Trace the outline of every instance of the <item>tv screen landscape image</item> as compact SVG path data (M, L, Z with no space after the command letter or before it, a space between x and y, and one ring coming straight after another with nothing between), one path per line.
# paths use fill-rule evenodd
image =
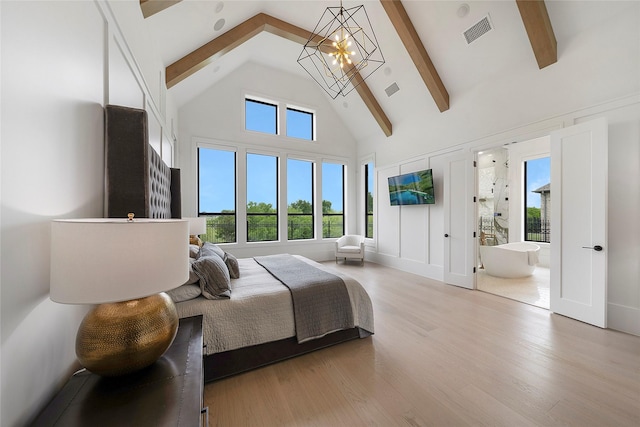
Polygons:
M397 176L389 177L388 182L391 205L406 205L429 204L435 204L435 199L432 172L431 168L426 170L404 174Z

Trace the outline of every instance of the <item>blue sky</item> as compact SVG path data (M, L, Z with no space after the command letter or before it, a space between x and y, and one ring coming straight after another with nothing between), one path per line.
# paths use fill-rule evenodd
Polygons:
M550 157L546 157L544 158L536 159L527 161L527 175L526 179L527 187L526 189L527 193L527 206L532 207L540 207L540 193L533 193L532 191L550 183Z

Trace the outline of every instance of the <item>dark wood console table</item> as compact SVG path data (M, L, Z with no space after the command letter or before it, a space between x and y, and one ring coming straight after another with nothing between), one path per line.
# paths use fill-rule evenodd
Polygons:
M203 362L202 315L181 319L175 340L162 357L151 366L135 373L120 377L106 378L84 371L74 374L62 389L39 415L33 425L37 426L92 427L133 426L137 427L148 426L158 427L163 426L206 426L207 409L202 409L203 399Z

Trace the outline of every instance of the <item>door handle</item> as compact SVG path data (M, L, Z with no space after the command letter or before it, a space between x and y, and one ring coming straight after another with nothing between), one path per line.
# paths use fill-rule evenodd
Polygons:
M450 235L445 233L444 236L446 238L450 237L448 236Z
M583 248L590 249L594 249L592 250L598 251L598 252L603 250L603 247L599 245L596 245L592 247L581 247Z

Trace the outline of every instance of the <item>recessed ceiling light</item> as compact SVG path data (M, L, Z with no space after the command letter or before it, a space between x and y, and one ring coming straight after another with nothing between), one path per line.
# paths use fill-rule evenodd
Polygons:
M218 13L222 11L224 7L224 3L221 1L217 3L215 8L215 12Z
M225 19L221 18L222 19L217 20L214 25L214 29L215 31L219 31L224 27L225 23Z
M459 18L463 18L464 17L469 13L470 9L469 5L465 3L464 3L460 5L457 10L457 15Z
M217 65L213 68L213 73L217 73L220 69L220 67L221 66Z
M343 104L342 104L345 109L347 109L349 106L348 102L344 101Z
M392 71L390 67L385 67L384 70L384 74L387 76L391 75Z

